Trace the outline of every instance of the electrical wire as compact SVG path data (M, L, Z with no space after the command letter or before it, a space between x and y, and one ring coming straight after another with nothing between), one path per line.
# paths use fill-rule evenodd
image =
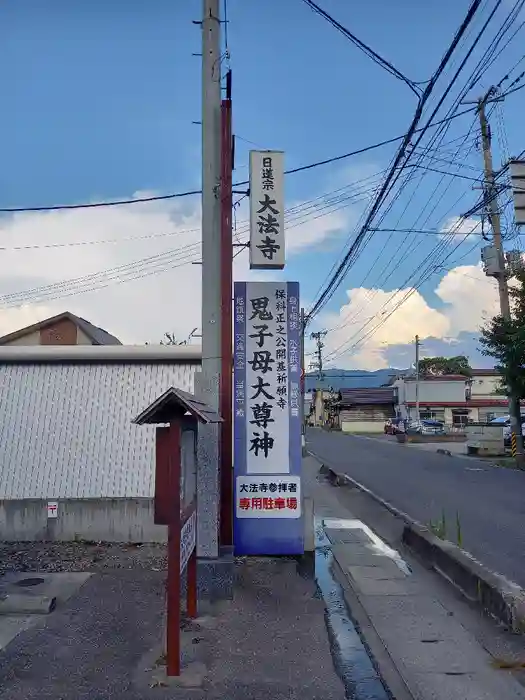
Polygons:
M146 197L138 197L131 199L124 199L100 202L74 204L22 207L0 208L0 213L21 213L100 208L127 205L169 200L202 194L202 190L187 190L189 191ZM400 141L406 138L406 134L387 139L365 147L342 154L294 168L285 170L284 174L288 175L303 172L326 165L342 161L354 156L363 154ZM454 118L460 117L465 114L474 111L477 107L472 107L455 114ZM248 180L233 183L234 188L250 184ZM430 125L430 129L443 123L441 119Z
M473 19L481 3L481 0L473 0L467 13L438 67L422 94L410 126L394 160L393 164L368 214L364 223L351 246L329 282L313 305L306 318L306 323L310 322L313 317L331 297L341 282L348 269L349 264L356 258L363 240L376 214L379 210L392 185L399 177L398 166L400 166L423 113L423 109L431 95L439 78L445 69L462 37ZM424 134L430 121L423 129ZM459 73L457 71L453 81Z
M474 41L474 45L478 42L480 38L480 33L481 35L488 25L488 21L493 17L494 13L492 11L491 16L482 29L475 42ZM454 81L459 73L459 72L463 67L464 66L466 61L465 59L464 59L461 66L460 67L459 71L457 71L455 76L453 79ZM467 55L466 59L471 55L472 51L472 47ZM436 110L435 110L432 116L429 121L431 121L435 115L436 114ZM447 95L443 96L442 97L440 101L440 104L443 102L443 98ZM479 68L479 64L478 63L478 67L476 70L480 69ZM433 198L431 197L430 196L429 201ZM480 178L477 178L478 181L480 181ZM444 193L442 193L441 197L442 199L442 197ZM440 105L438 105L438 109L439 107ZM384 281L383 277L382 280Z
M359 39L344 26L337 21L334 17L324 10L312 0L303 0L307 6L322 17L327 21L369 57L373 61L384 69L389 73L406 84L416 95L419 100L420 92L416 86L415 82L409 79L402 73L390 62L385 59Z

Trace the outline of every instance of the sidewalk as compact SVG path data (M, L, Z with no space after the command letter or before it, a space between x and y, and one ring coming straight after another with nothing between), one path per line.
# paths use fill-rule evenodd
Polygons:
M347 604L367 643L383 677L396 699L443 700L516 700L525 698L525 688L512 673L494 667L495 660L487 650L493 647L495 656L523 658L523 639L510 639L492 621L484 620L470 609L467 602L459 599L437 575L424 569L415 561L395 551L370 528L362 495L352 495L351 490L334 488L318 477L319 464L313 457L304 459L304 491L314 498L316 514L321 521L335 561ZM379 508L374 514L374 522L381 523L385 529L392 528L392 516ZM359 500L360 515L354 514L349 506L354 498Z
M101 549L96 559L85 557L85 567L95 571L78 593L46 617L46 623L22 632L0 654L0 699L7 700L149 700L157 699L266 700L345 700L343 684L334 669L324 617L324 604L318 597L314 580L301 576L294 560L254 559L238 561L235 600L214 606L197 622L185 621L182 632L184 680L191 687L163 686L160 637L164 599L165 562L161 551L156 560L145 558L141 566L129 559L120 560L112 547L107 557ZM22 569L39 558L27 561L17 552L13 562ZM61 551L59 545L53 549L55 572Z

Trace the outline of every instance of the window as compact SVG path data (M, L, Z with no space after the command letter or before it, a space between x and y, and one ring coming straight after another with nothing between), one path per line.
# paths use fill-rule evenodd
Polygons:
M437 416L436 412L432 411L420 411L420 420L434 420L438 417Z

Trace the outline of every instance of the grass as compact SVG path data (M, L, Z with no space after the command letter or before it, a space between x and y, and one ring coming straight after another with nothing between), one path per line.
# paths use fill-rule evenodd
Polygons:
M447 523L444 508L442 511L441 519L436 521L429 521L428 527L433 534L440 539L445 540L447 539ZM457 546L461 548L463 543L461 522L459 514L457 511L455 522L456 536L455 538Z

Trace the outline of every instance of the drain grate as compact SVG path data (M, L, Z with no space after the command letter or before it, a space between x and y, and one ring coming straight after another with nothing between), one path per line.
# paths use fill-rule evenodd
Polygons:
M31 587L39 585L44 583L45 579L36 577L25 578L20 580L16 582L16 585L20 587Z

